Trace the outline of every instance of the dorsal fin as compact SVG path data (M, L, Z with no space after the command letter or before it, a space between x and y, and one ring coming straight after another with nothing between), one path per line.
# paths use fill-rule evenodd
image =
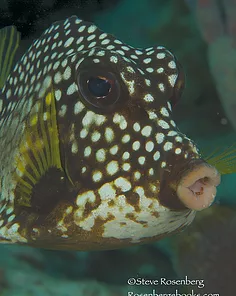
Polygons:
M9 74L12 69L12 66L17 49L19 45L20 38L20 34L17 30L15 26L9 26L0 30L0 89L3 87Z

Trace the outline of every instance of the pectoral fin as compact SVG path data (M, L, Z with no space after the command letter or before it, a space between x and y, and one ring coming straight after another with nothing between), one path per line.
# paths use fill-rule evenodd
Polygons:
M3 87L12 68L13 63L16 52L19 45L20 39L20 34L17 30L15 26L9 26L0 30L0 89Z

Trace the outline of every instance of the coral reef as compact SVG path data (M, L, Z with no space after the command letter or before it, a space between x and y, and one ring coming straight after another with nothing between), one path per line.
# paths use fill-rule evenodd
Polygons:
M10 245L1 245L0 268L0 295L8 296L45 295L54 295L65 296L76 295L80 296L85 295L92 296L96 295L103 296L121 296L126 295L129 290L138 293L150 291L151 287L131 287L127 285L127 280L132 277L136 277L140 276L145 278L160 277L174 277L176 276L168 259L159 251L154 246L148 246L138 247L117 251L94 252L90 253L84 252L68 252L50 251ZM171 286L169 291L174 291Z
M236 24L235 20L236 6L236 2L233 0L220 1L210 0L201 0L197 1L193 9L195 12L198 25L202 35L208 46L208 60L211 73L223 107L230 122L236 131L236 100L235 96L236 90L235 82L236 64Z
M236 212L235 208L230 208L216 205L198 214L194 223L185 231L169 240L169 251L171 254L173 264L176 271L180 278L184 277L187 274L189 278L196 279L204 279L204 287L200 288L198 292L205 293L218 293L221 295L228 296L236 294L235 278L236 262L236 255L235 251L236 245Z

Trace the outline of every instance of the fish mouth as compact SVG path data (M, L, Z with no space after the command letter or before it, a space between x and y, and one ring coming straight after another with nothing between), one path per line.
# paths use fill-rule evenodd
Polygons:
M195 166L185 174L181 179L177 187L177 194L180 200L187 208L198 211L202 210L210 206L213 202L217 191L216 187L220 184L220 174L217 169L204 162Z

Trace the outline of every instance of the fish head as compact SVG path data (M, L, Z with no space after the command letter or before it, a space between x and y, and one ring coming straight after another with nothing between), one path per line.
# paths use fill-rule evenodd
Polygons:
M117 191L131 203L139 203L141 196L138 192L142 192L149 198L155 198L163 206L173 210L183 210L187 208L200 210L208 206L213 202L219 180L219 173L202 159L194 142L185 135L179 131L173 118L172 110L181 97L184 86L184 72L176 58L171 52L164 47L160 46L143 49L136 49L121 42L110 35L100 32L99 40L94 47L72 58L75 62L72 72L74 86L73 99L66 98L66 94L60 94L61 99L65 98L71 106L65 108L73 108L65 117L69 125L62 123L61 136L67 139L64 147L67 171L69 179L80 188L85 186L89 189L100 188L106 184L107 188ZM69 85L65 86L63 80L60 89L68 92Z

